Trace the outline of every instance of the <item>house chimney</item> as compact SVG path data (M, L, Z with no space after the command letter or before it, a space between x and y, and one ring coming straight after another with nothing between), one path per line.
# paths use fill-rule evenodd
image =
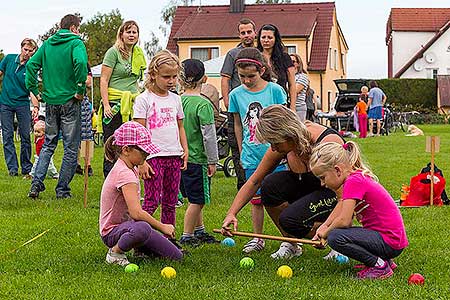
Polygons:
M245 0L230 0L230 13L240 13L244 12L245 6Z

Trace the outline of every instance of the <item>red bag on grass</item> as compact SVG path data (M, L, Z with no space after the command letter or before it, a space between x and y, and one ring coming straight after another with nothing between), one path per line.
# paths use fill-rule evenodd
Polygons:
M410 183L410 190L406 200L401 203L401 206L425 206L430 204L431 184L431 175L430 171L425 173L421 173L416 176L412 177ZM434 173L433 200L433 205L438 206L443 206L441 195L445 188L445 184L446 182L442 175L438 173Z

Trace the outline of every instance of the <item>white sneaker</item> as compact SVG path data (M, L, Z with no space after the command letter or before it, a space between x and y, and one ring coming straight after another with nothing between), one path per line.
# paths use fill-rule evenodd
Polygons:
M327 255L323 257L323 259L328 260L334 260L337 256L342 255L342 254L332 249Z
M253 239L248 242L247 242L242 251L247 254L251 252L254 252L263 250L265 246L265 242L263 239L257 238L253 238Z
M109 264L116 264L121 266L125 266L129 264L131 264L130 263L127 258L127 257L123 252L122 254L118 253L112 252L112 249L110 248L106 256L106 262Z
M288 242L282 242L279 249L274 253L270 256L274 259L289 259L302 255L302 249L300 245L296 244L292 244Z

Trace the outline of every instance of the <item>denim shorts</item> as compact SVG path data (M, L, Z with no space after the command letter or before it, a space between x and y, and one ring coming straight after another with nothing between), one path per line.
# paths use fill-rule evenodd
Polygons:
M251 201L251 204L258 205L262 204L260 195L261 195L260 189L258 189L253 198ZM257 169L246 169L244 170L245 172L246 180L248 180L253 174L256 170ZM282 164L283 165L278 165L272 173L274 173L287 170L286 169L286 165Z
M382 118L382 106L378 106L370 109L368 113L368 119L372 119L381 120Z

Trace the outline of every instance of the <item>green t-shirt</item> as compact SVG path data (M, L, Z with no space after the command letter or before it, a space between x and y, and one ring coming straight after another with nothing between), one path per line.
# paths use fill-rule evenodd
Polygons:
M107 51L103 60L103 65L107 66L112 68L112 73L110 78L108 87L116 89L123 91L129 91L133 93L138 93L138 86L137 82L140 76L132 74L131 54L128 60L124 60L120 54L119 50L114 46Z
M29 94L30 94L25 85L25 64L21 65L20 63L20 59L18 54L8 54L0 63L0 71L4 72L3 78L2 91L0 95L0 103L13 107L25 106L30 105Z
M214 124L214 112L212 104L206 99L200 96L192 95L182 95L181 98L185 117L183 122L186 134L188 144L189 156L188 161L192 163L203 164L207 164L207 158L202 136L201 126Z

